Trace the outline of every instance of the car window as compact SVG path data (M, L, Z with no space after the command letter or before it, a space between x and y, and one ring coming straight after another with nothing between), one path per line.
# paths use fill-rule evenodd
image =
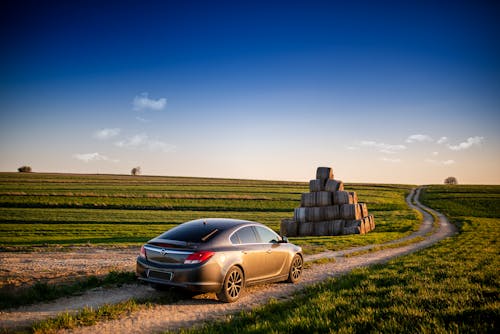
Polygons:
M260 241L264 243L274 243L278 242L279 238L277 234L270 230L264 227L258 226L255 227L260 238Z
M235 233L231 236L230 240L232 244L240 244L240 240L237 234Z
M258 242L252 226L248 226L243 228L242 228L235 233L238 237L240 239L241 243L256 243Z
M168 240L172 240L196 243L206 242L216 236L220 232L222 228L217 228L209 224L195 223L189 222L177 226L173 228L159 236L159 238Z

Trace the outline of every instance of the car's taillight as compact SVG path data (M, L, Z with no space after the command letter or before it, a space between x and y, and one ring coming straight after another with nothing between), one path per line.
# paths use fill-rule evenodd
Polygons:
M145 258L147 258L146 253L146 251L144 245L142 245L140 251L140 257Z
M190 254L186 259L185 258L184 264L195 264L204 262L210 259L215 253L211 251L201 251Z

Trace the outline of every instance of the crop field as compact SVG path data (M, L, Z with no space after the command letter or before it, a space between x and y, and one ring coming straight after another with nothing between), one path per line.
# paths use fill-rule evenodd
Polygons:
M178 224L193 219L208 217L233 218L260 221L278 232L281 219L293 217L293 208L300 206L300 194L308 191L308 183L248 180L172 177L21 173L0 173L0 248L11 249L52 245L83 245L120 246L140 244ZM306 252L316 252L328 249L332 250L393 240L409 234L418 228L419 216L406 206L404 199L412 187L403 185L346 184L346 189L357 192L359 200L367 203L370 213L374 214L377 226L375 231L364 236L314 237L291 240L302 245Z
M426 205L444 211L452 221L460 227L460 233L420 252L391 261L387 264L354 270L348 275L307 288L286 302L273 302L250 312L243 312L225 321L210 324L200 329L180 331L184 333L206 333L227 332L250 333L275 333L279 332L296 333L302 332L331 333L376 333L380 332L401 333L498 333L500 317L500 263L498 241L500 237L500 206L498 205L500 186L428 186L421 199Z

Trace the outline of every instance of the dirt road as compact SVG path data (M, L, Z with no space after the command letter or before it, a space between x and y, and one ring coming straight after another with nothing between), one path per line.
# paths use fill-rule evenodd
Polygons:
M264 304L272 298L277 299L286 299L294 292L307 286L324 280L329 277L335 277L346 274L354 268L386 262L396 257L408 254L433 244L442 239L457 233L454 227L443 215L425 207L416 200L416 209L422 212L424 218L420 230L407 237L387 243L392 244L408 240L420 236L426 237L423 241L396 248L390 248L345 258L345 254L366 250L381 245L373 245L354 248L346 251L328 252L307 256L305 261L311 261L321 258L335 258L336 262L313 266L305 271L300 284L273 284L250 287L237 303L227 304L216 301L214 295L208 294L188 299L184 299L170 305L157 305L152 308L135 312L118 320L99 323L95 326L78 328L71 333L115 333L119 332L136 333L148 333L171 329L176 329L198 325L205 321L222 318L229 314L252 308ZM87 292L81 296L65 298L49 303L34 305L0 313L0 328L12 328L28 325L34 321L54 316L62 312L76 312L84 306L97 307L106 303L114 303L132 298L141 298L151 296L157 293L149 287L132 285L114 289L97 289ZM433 217L422 208L434 212L438 217L439 228L433 230ZM412 207L411 199L418 196L420 189L416 190L407 197L407 203Z

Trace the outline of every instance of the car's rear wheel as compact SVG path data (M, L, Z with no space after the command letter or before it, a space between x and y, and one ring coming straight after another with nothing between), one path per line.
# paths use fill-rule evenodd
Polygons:
M221 291L216 294L218 299L221 301L229 303L234 302L240 297L244 288L244 276L242 270L238 267L231 267L226 275L223 284Z
M294 283L298 282L299 281L302 274L303 268L303 260L301 256L297 254L293 257L291 264L288 277L287 282Z

